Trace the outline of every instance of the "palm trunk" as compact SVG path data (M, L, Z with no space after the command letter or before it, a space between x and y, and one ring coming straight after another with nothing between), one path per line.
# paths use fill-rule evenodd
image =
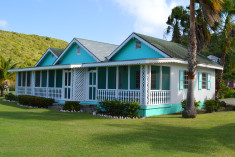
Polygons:
M182 117L187 118L195 118L196 116L196 110L194 104L194 80L196 65L196 57L197 43L196 38L195 19L195 0L190 0L190 43L188 51L188 88L186 104L184 111L182 113Z
M222 80L223 74L223 70L218 70L218 72L216 82L216 88L215 99L218 100L219 98L219 92L221 89ZM224 67L225 63L225 58L227 53L225 52L222 53L221 62L221 66Z
M4 88L1 88L1 97L3 97L4 92Z

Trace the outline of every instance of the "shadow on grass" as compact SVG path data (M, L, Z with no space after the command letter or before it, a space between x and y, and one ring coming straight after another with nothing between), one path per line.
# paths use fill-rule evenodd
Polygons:
M224 146L234 151L235 149L235 123L220 126L209 129L199 129L191 127L181 127L149 123L144 123L140 125L110 124L108 126L119 128L130 129L136 131L132 131L117 133L113 134L112 132L107 135L100 135L93 139L94 141L98 141L102 144L107 145L113 145L118 147L118 145L130 145L139 144L143 145L146 144L150 144L150 145L154 151L163 151L170 152L168 151L181 152L185 152L206 155L210 154L211 155L216 152L220 149L225 149L220 146ZM146 152L147 157L148 152Z
M103 119L100 117L93 116L88 113L84 112L79 113L77 112L62 112L55 110L51 109L47 109L39 108L40 109L33 108L29 108L20 106L13 102L10 102L0 101L0 105L16 108L21 110L12 110L11 112L10 108L6 111L0 111L0 118L10 119L14 119L33 120L45 120L58 121L77 120L86 120Z

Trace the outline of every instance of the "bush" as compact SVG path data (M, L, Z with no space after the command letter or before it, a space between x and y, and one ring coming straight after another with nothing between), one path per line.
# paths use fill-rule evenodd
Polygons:
M107 100L99 103L98 112L101 113L108 115L117 116L121 116L133 118L134 117L139 117L139 111L141 108L138 102L122 102L118 100L109 101Z
M200 106L200 101L198 101L194 100L194 105L197 110ZM183 99L185 100L181 101L182 108L184 109L186 105L186 99Z
M64 104L63 109L63 110L74 111L72 112L76 111L76 112L80 111L80 102L76 101L68 101Z
M6 93L5 98L6 100L15 101L19 100L17 99L19 98L15 95L11 93L7 94Z
M234 98L235 96L235 91L231 88L230 88L227 86L226 85L224 82L221 84L221 89L219 93L219 97L220 99L227 98Z
M213 113L211 112L218 111L221 107L220 102L217 100L209 99L211 100L207 100L204 102L205 106L206 112Z
M27 95L19 95L18 97L18 101L20 104L30 106L42 108L49 108L47 107L52 106L55 101L54 100L54 99L49 98L39 97Z

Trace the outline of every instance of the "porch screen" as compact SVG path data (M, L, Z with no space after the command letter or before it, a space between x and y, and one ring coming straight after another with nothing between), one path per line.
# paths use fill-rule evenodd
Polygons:
M21 73L23 74L22 85L24 88L26 85L26 72Z
M116 67L109 67L108 70L108 89L116 89Z
M57 87L61 88L62 86L62 70L56 70L56 87Z
M35 87L40 87L40 71L36 71L35 74Z
M160 90L160 66L151 66L151 90Z
M47 71L42 71L42 83L41 87L47 87Z
M21 86L21 72L19 72L18 75L18 86Z
M50 70L49 73L49 87L54 87L54 82L55 74L55 70Z
M130 69L130 89L140 89L140 66L131 66Z
M27 74L27 86L29 87L31 84L31 71L28 71Z
M99 67L98 70L98 89L106 89L106 67Z
M128 67L126 66L120 66L119 69L119 89L128 89Z
M170 67L168 67L162 66L162 90L170 90Z

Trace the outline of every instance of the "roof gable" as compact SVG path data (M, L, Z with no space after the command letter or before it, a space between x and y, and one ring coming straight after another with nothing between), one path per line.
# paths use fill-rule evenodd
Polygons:
M165 56L164 56L157 51L153 49L146 45L144 44L146 43L141 42L141 47L140 49L136 49L136 42L139 41L139 40L134 37L130 39L122 48L118 50L118 52L114 54L112 58L110 59L111 61L128 60L144 59L153 58L165 58Z
M53 65L53 64L60 54L61 51L62 53L63 49L52 48L48 48L48 49L43 55L40 59L35 65L35 67L38 66L44 66Z

